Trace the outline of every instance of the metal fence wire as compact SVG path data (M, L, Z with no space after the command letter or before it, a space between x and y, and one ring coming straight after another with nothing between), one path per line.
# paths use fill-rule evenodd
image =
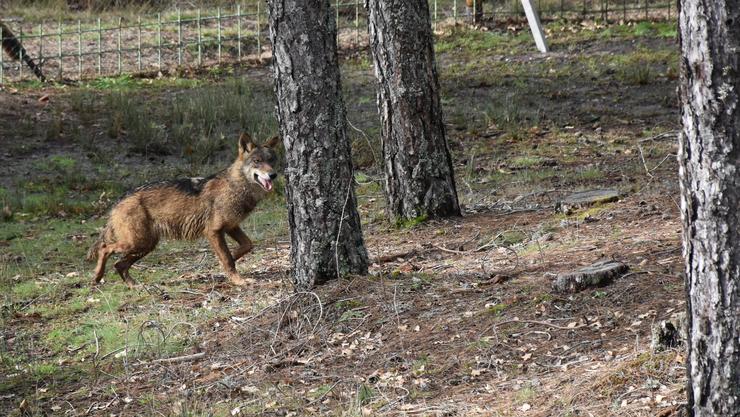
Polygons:
M172 71L183 68L210 66L223 63L261 62L270 56L266 11L264 1L256 0L231 7L202 10L176 10L166 13L126 18L46 22L36 25L3 17L4 21L25 48L25 52L40 66L47 78L59 80L80 80L106 76ZM675 12L673 2L663 0L535 0L541 19L547 21L562 19L595 19L603 22L657 19L670 19ZM462 23L497 23L524 18L524 12L519 0L428 0L435 29L441 24L455 25ZM341 47L367 47L366 12L362 0L332 0L338 27L338 42ZM35 75L19 61L12 61L0 52L0 83L33 79Z

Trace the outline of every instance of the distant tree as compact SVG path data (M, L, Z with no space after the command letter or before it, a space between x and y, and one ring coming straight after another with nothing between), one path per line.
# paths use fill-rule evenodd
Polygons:
M682 129L679 151L683 230L689 331L687 368L689 414L695 416L740 416L740 215L740 66L740 0L683 0L681 4L679 23L682 56L680 86Z
M366 0L369 16L370 42L377 80L377 98L382 126L382 142L388 215L395 221L425 216L434 217L456 216L460 214L451 156L448 147L440 99L429 10L427 0Z
M291 240L292 278L297 288L306 288L344 274L367 274L368 263L354 191L354 180L350 145L346 133L346 113L342 96L336 44L336 23L328 0L269 0L270 35L274 56L273 68L277 98L277 115L286 152L286 187Z

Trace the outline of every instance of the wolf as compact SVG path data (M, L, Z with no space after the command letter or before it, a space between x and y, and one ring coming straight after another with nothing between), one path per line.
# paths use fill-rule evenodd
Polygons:
M23 60L29 67L40 81L45 82L46 80L40 68L30 57L24 48L9 28L4 22L0 21L0 35L2 47L8 55L10 57L15 60Z
M207 178L190 178L146 184L135 189L124 196L111 210L108 221L99 238L89 250L88 260L98 259L92 284L99 284L105 273L106 262L113 253L120 254L120 259L114 265L117 272L129 287L134 287L135 283L129 272L131 266L153 250L162 238L194 240L203 236L208 240L230 282L235 285L243 285L247 282L239 275L235 267L235 262L253 249L253 244L239 225L273 189L273 183L277 176L275 171L276 157L275 149L280 141L278 137L274 137L262 145L256 145L248 134L242 133L238 141L238 154L235 161L227 168ZM225 239L226 234L239 244L231 253Z

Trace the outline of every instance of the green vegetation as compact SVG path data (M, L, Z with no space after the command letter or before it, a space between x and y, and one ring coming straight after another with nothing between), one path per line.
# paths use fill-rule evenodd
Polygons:
M406 219L398 219L396 222L396 227L402 229L414 228L427 221L428 219L428 215L424 214L414 218Z

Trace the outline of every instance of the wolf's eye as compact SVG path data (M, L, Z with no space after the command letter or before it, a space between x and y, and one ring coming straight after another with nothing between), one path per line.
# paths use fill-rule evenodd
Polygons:
M256 163L262 163L262 159L260 158L254 158L253 162L254 161Z

